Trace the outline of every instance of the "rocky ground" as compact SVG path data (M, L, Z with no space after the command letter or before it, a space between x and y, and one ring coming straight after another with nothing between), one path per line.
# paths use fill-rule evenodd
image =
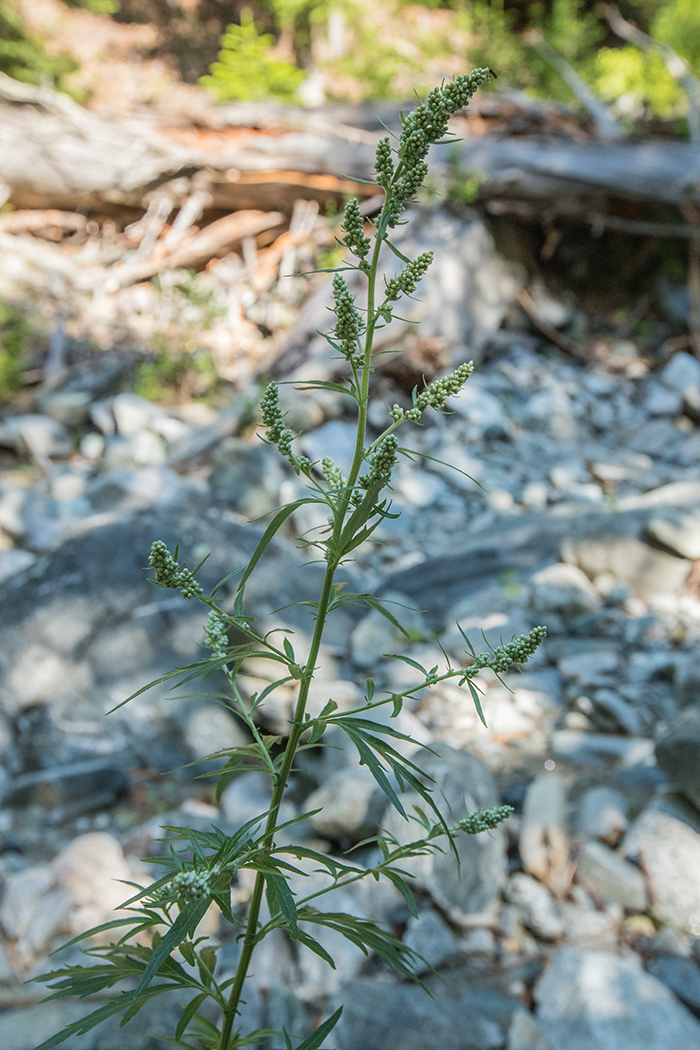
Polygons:
M590 1050L700 1048L700 407L700 362L683 350L655 369L625 339L612 347L608 367L583 363L542 342L513 310L522 276L500 259L480 219L459 220L437 211L413 235L451 246L423 291L421 336L409 335L406 359L387 353L378 367L370 424L377 429L420 377L474 355L479 367L448 416L434 418L404 437L413 454L394 475L394 508L402 511L347 569L349 578L402 604L413 642L409 645L378 615L348 611L330 623L314 703L354 703L368 671L390 689L406 683L406 666L381 656L394 648L428 665L464 658L457 621L477 646L483 631L492 645L544 622L549 637L525 672L484 680L485 730L468 697L450 685L435 688L402 713L400 727L434 751L423 756L454 814L506 801L516 808L504 829L464 842L460 879L449 854L426 859L414 870L421 915L413 920L393 889L372 883L337 892L330 906L385 921L425 958L430 999L345 943L328 942L337 971L271 937L261 948L247 1001L249 1024L305 1033L339 1002L346 1004L337 1042L341 1050L422 1050L428 1041L450 1050ZM245 562L262 528L247 521L300 494L300 482L254 434L254 387L217 413L196 406L167 410L121 389L119 364L105 355L95 368L78 367L1 422L0 444L8 450L0 483L1 844L0 867L0 1046L28 1050L81 1010L73 1003L37 1004L42 990L25 981L50 967L47 956L67 936L106 919L124 894L116 880L150 877L140 858L152 852L160 824L234 827L267 807L266 785L251 771L232 782L216 807L206 782L170 770L246 737L221 706L159 686L105 719L105 713L151 679L196 657L205 616L192 603L149 585L144 567L153 538L176 545L190 565L211 552L201 580L212 583ZM412 830L385 810L373 784L343 751L306 757L289 794L289 815L324 808L297 827L308 840L336 852L382 825L401 837ZM247 589L252 611L265 623L274 609L316 595L318 568L305 567L292 538L318 523L300 512L274 545ZM354 428L340 396L284 389L286 407L306 455L346 460ZM66 1044L69 1050L155 1050L171 1029L174 1006L157 1000L143 1022L119 1030L115 1022ZM323 287L304 308L289 339L284 376L328 375L333 367L311 334L326 321ZM538 313L561 328L571 307L538 289ZM266 711L267 726L283 731L294 696L277 692ZM302 609L279 614L300 636L310 628ZM229 940L220 955L222 971L235 965L237 946ZM391 329L385 348L395 348L406 332Z

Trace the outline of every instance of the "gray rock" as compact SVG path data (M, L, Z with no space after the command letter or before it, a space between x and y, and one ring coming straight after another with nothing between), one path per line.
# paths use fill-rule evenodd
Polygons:
M569 845L566 823L566 790L563 778L556 773L546 772L536 777L528 787L524 802L519 838L519 852L525 871L535 876L559 894L564 892L570 879L569 868Z
M276 449L260 442L251 443L240 438L231 437L222 442L214 457L209 484L215 495L240 513L251 519L267 513L280 505L280 489L285 479L289 477L289 471Z
M697 647L688 650L680 655L675 667L674 682L676 699L681 706L700 702L700 652Z
M165 464L167 457L166 444L160 436L149 430L142 430L128 437L117 436L108 438L105 445L101 465L104 471L135 467L159 467Z
M127 790L128 778L124 769L112 762L100 758L18 776L11 782L6 795L6 803L13 806L39 805L45 808L57 808L72 816L112 805Z
M560 616L566 621L587 613L595 612L601 607L601 598L586 575L574 565L559 563L544 568L532 577L530 601L536 615L545 620L548 613L552 612Z
M488 388L487 382L476 376L472 376L459 395L448 399L448 407L457 414L467 420L475 436L483 438L503 438L512 432L512 425L503 408L500 401Z
M305 455L314 462L322 460L326 456L330 456L336 465L340 468L344 475L348 474L353 461L356 439L356 424L339 420L332 420L305 434L300 440L300 446Z
M544 885L525 873L515 873L508 881L505 892L505 899L515 906L521 917L523 924L540 938L549 941L559 939L565 933L565 925L558 905Z
M668 1050L668 1046L700 1047L700 1025L663 984L644 972L634 957L618 957L613 953L562 948L553 958L550 966L535 987L537 1015L553 1046L576 1050L628 1050L631 1046L649 1050Z
M660 374L660 381L670 389L681 395L687 414L696 421L700 420L700 362L690 353L680 352L675 354L671 360L664 368Z
M682 590L691 566L689 561L650 547L637 537L638 526L627 517L611 517L593 527L583 524L579 530L584 535L566 540L562 547L563 559L576 565L589 577L594 578L602 573L610 573L618 579L628 583L641 595L666 594L677 594Z
M164 465L135 468L122 467L103 471L89 482L85 493L93 509L98 512L118 511L122 512L144 508L177 504L181 510L188 504L195 504L209 498L206 489L195 482L185 480L172 469Z
M453 956L458 950L458 940L451 928L436 912L431 909L420 912L417 919L412 917L409 921L403 940L404 944L424 960L426 965L418 972L425 972L430 968L437 969Z
M402 631L376 609L371 609L360 621L354 629L351 637L353 661L359 666L366 669L376 667L384 655L402 651L406 647L407 641ZM410 603L403 594L383 591L381 599L390 615L400 622L405 630L414 636L427 637L429 631L418 609L410 608Z
M76 1022L95 1009L93 1004L87 1005L65 1000L60 1000L35 1005L30 1009L14 1009L0 1012L0 1044L4 1050L32 1050L42 1042L54 1035L63 1028ZM95 1050L95 1031L83 1035L71 1037L70 1050Z
M549 1041L542 1027L532 1014L522 1008L514 1013L508 1032L506 1050L552 1050L552 1045Z
M109 408L113 416L117 431L122 437L131 437L149 429L154 421L161 419L168 415L163 408L144 398L132 393L127 392L116 395L109 404Z
M700 1016L700 968L693 960L679 955L671 954L656 954L647 965L647 971L653 976L671 989L678 999L693 1012L696 1016Z
M583 765L596 764L612 764L627 767L639 766L646 767L654 765L653 742L646 738L615 736L566 729L555 731L552 735L552 750L555 755Z
M371 774L363 767L339 771L316 790L307 799L303 810L309 813L316 809L322 811L308 817L311 827L320 835L333 841L348 842L357 842L377 832L378 823L386 806L386 800Z
M418 988L375 978L366 978L353 981L345 985L342 992L343 1014L336 1031L340 1050L425 1050L425 1046L440 1046L442 1050L495 1050L502 1045L502 1034L499 1026L482 1014L474 1004L456 999L432 998Z
M654 914L663 922L670 923L696 934L700 927L700 816L694 808L679 795L665 794L658 797L643 810L626 835L622 847L624 854L638 862L646 874Z
M624 794L610 787L602 786L591 788L584 793L578 807L576 825L579 836L584 839L597 838L610 845L616 845L628 827L628 806Z
M0 551L0 584L31 568L36 562L38 556L26 550L15 548L7 550Z
M558 660L558 669L565 678L573 680L579 689L586 689L605 684L609 680L608 676L617 672L620 665L620 654L603 641L596 646L595 640L591 640L590 648L566 655Z
M594 719L597 715L599 721L605 722L604 728L623 732L633 736L641 736L645 727L644 722L640 714L633 705L611 689L595 689L592 693L592 700L594 707Z
M37 399L37 408L44 414L50 417L63 426L72 429L84 425L90 417L90 408L92 397L90 390L80 389L72 389L65 386L60 388L47 391Z
M505 879L505 857L503 832L498 828L486 834L456 837L455 843L460 860L459 869L450 850L404 861L400 864L449 916L458 923L485 911L498 895ZM496 806L498 802L492 777L487 767L476 757L443 744L433 746L433 753L424 751L411 758L435 781L431 784L438 806L456 820L473 811ZM392 808L388 808L381 824L403 844L422 836L421 824L411 816L407 822ZM415 805L424 808L425 804L417 793L410 790L401 797L406 813L411 814Z
M271 788L269 776L259 771L245 772L231 780L224 790L220 800L220 807L225 817L235 825L240 826L259 815L266 813L269 808L271 797Z
M653 516L647 524L647 532L651 539L680 557L692 560L700 559L700 511L696 510L688 512L668 510Z
M14 416L8 416L0 426L0 446L12 449L20 456L34 455L51 458L60 458L68 456L73 450L73 441L69 429L50 417L36 414L23 414Z
M579 857L576 872L578 879L590 892L603 901L617 903L630 912L644 912L648 903L646 887L643 874L637 867L617 855L600 842L590 841L584 845Z
M656 757L659 764L669 778L696 807L700 810L700 705L691 705L674 717L656 744Z

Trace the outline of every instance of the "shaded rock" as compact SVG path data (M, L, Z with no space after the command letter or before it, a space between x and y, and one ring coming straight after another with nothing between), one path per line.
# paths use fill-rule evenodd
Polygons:
M308 797L304 807L305 811L322 810L308 818L311 827L320 835L333 841L357 842L377 832L377 826L386 805L386 799L368 770L364 767L339 771Z
M627 701L612 689L600 688L592 692L592 700L594 708L593 716L598 721L604 723L603 727L617 731L621 731L633 736L641 736L645 727L642 717L632 704Z
M154 421L163 419L167 414L164 409L147 399L133 393L125 392L117 395L105 406L111 411L117 431L122 437L132 437L150 428Z
M473 1003L452 999L432 998L415 987L397 984L384 980L367 978L353 981L345 985L342 992L343 1014L336 1030L340 1050L423 1050L427 1046L440 1046L442 1050L494 1050L502 1045L502 1035L498 1025L484 1016Z
M566 825L566 791L563 779L555 773L549 772L537 776L528 787L524 802L519 838L519 852L525 871L536 876L539 880L549 886L557 895L563 892L568 884L569 874L569 846Z
M4 1050L32 1050L42 1042L48 1039L63 1028L79 1020L94 1009L93 1004L87 1005L65 1000L58 1000L53 1002L34 1005L30 1013L25 1009L8 1010L0 1012L0 1044ZM71 1037L70 1050L94 1050L96 1034L92 1031L84 1035Z
M8 416L0 426L0 446L12 449L20 456L34 455L51 458L60 458L70 455L73 449L73 441L69 430L59 422L45 415L24 414L13 416Z
M514 1013L508 1032L506 1050L552 1050L552 1046L540 1024L532 1014L522 1008Z
M601 786L592 788L586 791L579 802L576 825L579 836L585 839L597 838L610 845L616 845L628 827L627 814L628 810L627 801L622 793L610 787Z
M700 968L693 960L679 955L662 953L654 956L647 965L647 971L660 981L671 989L678 999L692 1011L696 1016L700 1016Z
M678 351L664 368L659 375L660 381L670 389L676 392L682 397L685 410L690 417L696 421L700 421L700 363L692 354Z
M639 863L647 878L653 912L661 921L668 922L697 934L700 927L700 814L680 796L668 793L655 798L642 812L630 828L623 842L623 853Z
M555 755L583 765L594 764L618 764L624 766L654 766L653 742L646 738L626 737L592 733L566 729L555 731L552 735L552 749Z
M537 1015L553 1046L576 1050L628 1050L631 1046L650 1050L668 1050L669 1046L700 1046L700 1025L663 984L644 972L636 959L599 951L589 952L565 947L555 954L549 967L535 987Z
M216 451L209 479L209 485L215 496L224 501L231 507L250 519L260 517L280 505L280 488L290 473L276 449L261 442L253 443L240 438L230 437L223 441Z
M659 764L671 781L700 810L700 706L693 705L688 707L671 720L666 730L656 743L656 757Z
M90 417L90 407L92 400L92 395L90 391L85 389L73 389L65 386L60 388L47 391L37 399L37 407L42 412L66 428L75 428L84 425Z
M670 511L654 515L647 524L647 533L652 540L680 557L692 560L700 559L700 512L683 512L679 510L674 512Z
M456 953L459 943L454 933L447 923L434 911L431 909L420 912L418 918L411 918L403 938L404 944L424 960L427 965L419 972L426 972L430 967L437 969Z
M402 651L406 645L406 636L390 621L376 609L371 609L360 621L354 629L351 637L353 661L361 667L369 669L377 664L384 655ZM421 614L417 609L407 608L408 603L405 596L399 593L383 591L382 602L386 604L387 611L410 633L424 638L429 633Z
M601 598L587 576L574 565L559 563L544 568L533 576L531 586L531 604L537 616L546 618L547 613L553 612L567 621L583 614L597 611L601 605Z
M34 565L37 559L36 555L26 550L14 548L12 549L0 551L0 584L20 574Z
M516 907L521 917L523 924L540 938L544 940L556 940L564 934L565 926L559 907L546 887L530 876L523 873L516 873L509 879L505 892L505 899Z
M450 850L404 861L400 864L449 916L457 922L487 909L500 891L505 879L505 856L503 831L498 828L486 834L473 836L461 835L454 841L460 858L459 869ZM436 801L442 812L449 812L455 821L472 812L497 805L498 801L492 776L487 767L476 757L443 744L433 746L434 753L423 751L412 760L432 778ZM424 834L418 821L411 816L407 822L392 808L388 808L381 824L402 843L413 841ZM417 793L409 790L401 797L406 813L411 814L415 805L424 808L425 804Z
M689 561L650 547L638 537L639 525L629 518L612 516L593 525L582 524L578 530L579 536L566 540L562 546L562 555L564 560L578 566L588 577L593 578L602 573L610 573L618 579L628 583L641 595L672 594L681 592L691 566Z
M70 900L66 892L57 886L51 869L45 866L36 866L10 873L5 878L0 905L0 924L7 938L14 943L13 948L15 961L24 972L39 958L48 953L58 935L64 935L70 931Z
M112 805L128 788L128 777L123 767L102 759L96 759L25 774L14 778L7 791L6 803L15 806L39 805L47 809L59 808L72 816Z
M648 901L644 876L637 867L617 855L601 843L590 841L584 845L579 857L576 872L577 879L595 896L606 902L613 902L632 912L642 912L646 910Z

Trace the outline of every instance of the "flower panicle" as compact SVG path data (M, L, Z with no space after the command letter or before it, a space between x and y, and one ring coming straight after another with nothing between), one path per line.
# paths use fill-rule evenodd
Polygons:
M192 571L178 564L174 556L163 541L158 540L153 542L149 557L149 563L154 570L155 582L164 587L181 590L183 597L190 599L204 596L204 591L196 580Z

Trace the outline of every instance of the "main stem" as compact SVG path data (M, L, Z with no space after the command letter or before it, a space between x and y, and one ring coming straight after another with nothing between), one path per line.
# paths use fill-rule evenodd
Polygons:
M291 730L280 767L275 779L269 815L267 819L263 841L263 849L270 849L273 843L279 810L298 746L304 730L303 722L309 690L319 652L331 595L336 565L328 564L326 570L317 612L315 628L301 682ZM259 914L264 891L264 875L258 871L254 883L240 958L224 1016L218 1050L229 1050L232 1029L251 959L257 940Z
M280 768L275 778L271 803L263 840L263 849L270 849L273 843L279 810L304 728L304 719L309 690L318 657L330 601L337 561L328 561L326 568L308 659L303 671L291 732L288 738ZM335 538L340 536L349 504L349 490L355 484L364 460L371 359L375 324L375 296L378 262L383 238L379 230L375 240L368 280L367 305L367 322L361 383L358 401L358 416L355 452L348 480L348 494L337 504L333 533ZM240 958L223 1018L219 1050L229 1050L232 1031L251 960L257 941L259 916L265 885L263 873L257 872L253 888Z

